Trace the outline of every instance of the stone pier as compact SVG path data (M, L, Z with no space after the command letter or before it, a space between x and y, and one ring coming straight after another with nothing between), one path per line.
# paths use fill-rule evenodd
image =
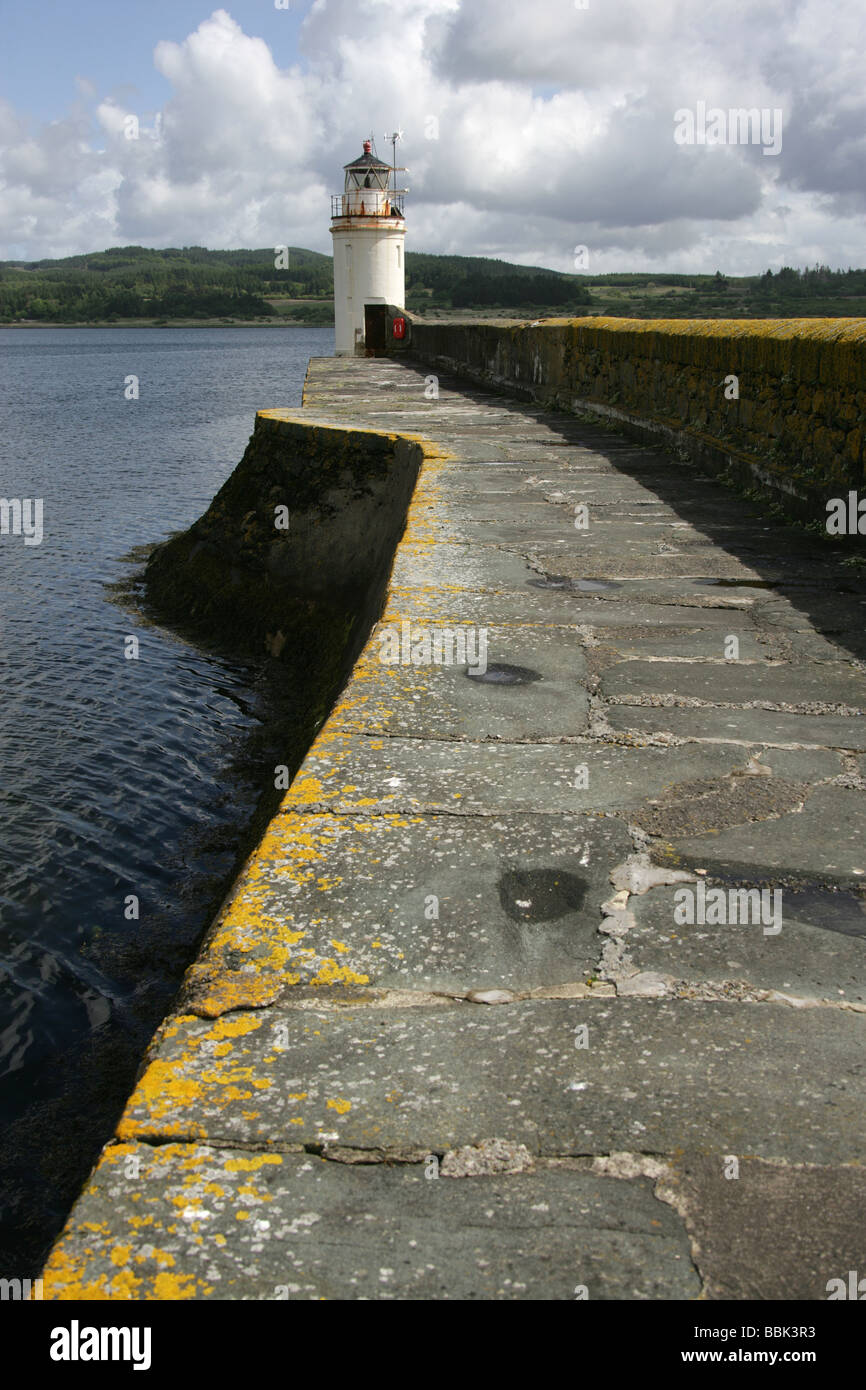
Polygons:
M829 1281L866 1271L864 1123L866 1112L866 656L864 571L818 540L780 524L689 462L602 425L442 377L431 400L430 368L382 359L313 361L298 422L412 437L425 452L380 618L293 785L208 935L173 1012L154 1038L134 1092L44 1270L46 1299L826 1299Z

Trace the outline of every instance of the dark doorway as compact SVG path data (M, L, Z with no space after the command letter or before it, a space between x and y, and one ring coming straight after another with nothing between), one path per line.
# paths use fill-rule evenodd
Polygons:
M386 330L387 308L386 304L365 304L365 347L368 355L384 353L386 348Z

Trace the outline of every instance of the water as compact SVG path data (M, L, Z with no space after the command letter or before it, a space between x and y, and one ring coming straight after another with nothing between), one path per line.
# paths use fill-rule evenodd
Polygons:
M243 454L257 408L298 405L308 358L333 352L332 328L265 328L0 330L0 497L43 499L43 543L27 546L22 535L0 535L0 809L0 1121L4 1134L0 1179L0 1277L26 1277L57 1230L131 1086L137 1060L164 1012L230 871L260 788L261 768L250 755L269 712L259 673L216 652L203 651L120 604L109 588L134 573L130 553L188 525L202 512ZM130 376L138 379L138 399L126 399ZM128 659L132 637L139 641L138 659Z

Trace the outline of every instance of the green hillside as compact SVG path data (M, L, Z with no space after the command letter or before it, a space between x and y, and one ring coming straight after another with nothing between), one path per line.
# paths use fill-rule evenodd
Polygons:
M302 248L288 247L288 265L276 264L274 249L212 251L202 247L155 249L130 246L56 260L0 263L0 323L79 323L235 321L326 323L333 321L332 257ZM421 315L446 313L520 316L607 314L634 317L866 317L866 270L785 269L749 277L641 272L600 275L570 274L493 259L409 252L406 256L407 309Z
M91 254L33 262L0 262L0 322L35 320L61 323L128 320L265 319L286 314L301 321L330 322L333 316L329 305L333 292L331 257L301 248L288 247L288 268L276 269L274 249L214 251L201 247L156 250L130 245Z

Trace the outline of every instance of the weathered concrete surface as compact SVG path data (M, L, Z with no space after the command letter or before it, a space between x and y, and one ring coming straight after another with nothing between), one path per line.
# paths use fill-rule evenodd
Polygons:
M733 996L747 988L777 991L803 1006L809 1001L821 1000L837 1004L854 1003L866 1009L866 980L863 969L866 912L862 897L850 893L811 889L784 893L782 931L777 935L765 935L761 925L737 922L689 924L677 921L675 889L661 888L633 901L635 924L628 934L628 951L638 971L660 971L675 975L685 996L701 991L704 985Z
M866 1267L863 1196L866 716L866 586L857 567L840 565L820 543L789 532L658 448L638 448L597 425L441 382L439 400L424 399L424 371L401 362L339 360L311 365L305 403L310 418L429 441L380 619L294 783L206 938L172 1015L154 1039L133 1096L45 1271L46 1298L571 1298L582 1284L591 1298L825 1298L827 1280ZM488 670L518 668L507 680L472 680L466 662L390 664L379 659L408 622L413 643L435 628L486 630ZM677 922L678 893L697 893L782 890L779 932L761 920ZM589 506L589 530L573 526L578 504Z
M631 1182L551 1165L512 1174L447 1177L447 1161L437 1181L432 1164L348 1166L304 1154L259 1154L189 1145L118 1145L111 1149L79 1205L70 1237L87 1253L87 1283L65 1282L65 1296L86 1298L300 1300L341 1299L411 1300L500 1299L694 1299L701 1292L682 1221L653 1194L652 1183L642 1176Z
M332 720L333 728L374 733L445 739L467 738L477 743L491 737L512 742L581 733L585 729L588 707L585 660L577 631L546 627L488 627L486 666L505 665L521 668L526 674L522 683L506 687L467 676L467 665L390 667L379 659L387 650L385 639L400 642L403 621L416 622L407 613L381 625L360 658Z
M335 779L328 751L312 749L301 776L296 780L286 804L345 815L374 807L381 813L440 812L470 816L497 816L513 811L551 813L589 811L604 813L633 806L642 792L657 796L671 784L671 766L667 747L629 748L580 739L556 744L479 743L390 737L381 741L359 734L343 734L339 739L340 777ZM685 744L677 760L678 773L686 780L720 777L746 768L750 754L737 746ZM830 762L819 764L822 775L831 777L843 771L838 757L829 753ZM539 806L538 785L545 786L544 806Z
M609 864L627 855L631 844L623 822L598 816L552 815L481 817L448 815L356 817L332 814L279 817L271 832L282 839L275 854L233 902L230 926L213 934L192 973L197 999L221 993L241 951L260 982L272 970L281 984L348 984L455 991L494 986L519 989L583 979L592 973L598 957L598 904L607 894ZM274 960L277 941L286 947L279 960ZM337 975L329 981L329 961Z
M750 664L742 659L742 652L739 660L730 662L717 655L711 660L667 660L623 662L602 680L604 693L613 697L635 697L642 701L655 695L669 694L678 697L690 697L714 703L759 701L767 705L787 705L802 713L825 712L808 706L853 706L850 713L859 714L866 705L866 677L845 667L839 668L825 662L813 669L779 663L761 662Z
M612 729L625 734L634 730L641 739L661 735L669 739L727 742L776 748L821 749L825 748L853 752L866 748L866 721L829 714L820 718L747 708L732 704L720 705L709 703L698 708L619 706L607 708L607 719Z
M862 1062L866 1016L828 1008L800 1012L782 1004L584 998L518 1001L494 1007L471 1003L442 1008L307 1010L280 1007L208 1022L185 1016L171 1021L119 1124L120 1138L156 1141L183 1137L262 1150L301 1142L391 1152L442 1151L497 1135L547 1157L609 1154L627 1149L654 1154L722 1150L777 1158L782 1134L785 1156L796 1162L857 1162L862 1152L861 1121L866 1108L866 1079ZM581 1026L587 1029L587 1047L576 1047Z
M724 874L726 865L754 881L765 881L768 875L778 882L805 883L809 882L856 887L866 876L866 807L862 788L820 787L805 799L801 814L787 817L781 822L741 825L724 829L713 835L712 845L687 836L679 843L682 853L692 859L701 855L706 861L706 866Z
M693 1156L680 1161L660 1189L684 1216L693 1242L693 1256L698 1269L705 1274L704 1297L713 1300L825 1300L832 1290L831 1281L842 1280L849 1288L849 1270L862 1270L863 1213L866 1208L866 1172L858 1166L816 1168L805 1164L795 1168L748 1157L739 1162L736 1172L729 1161Z

